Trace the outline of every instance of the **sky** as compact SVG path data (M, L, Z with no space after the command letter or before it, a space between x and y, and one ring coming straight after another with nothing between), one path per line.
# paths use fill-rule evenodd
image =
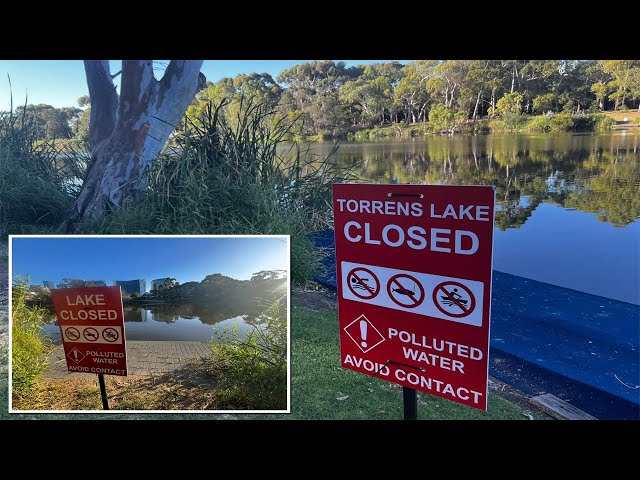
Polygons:
M26 95L29 104L48 104L58 108L76 106L79 96L88 95L83 60L0 60L0 110L8 110L12 91L14 106L24 104ZM215 82L225 77L234 77L240 74L257 73L270 73L274 78L285 69L310 60L205 60L202 69L208 80ZM384 63L390 60L344 60L347 66L371 63ZM111 60L111 74L120 71L120 61ZM168 60L159 60L157 67L162 70L162 64L167 64ZM11 90L9 86L8 74L11 80ZM159 69L157 76L163 72ZM400 63L407 63L404 59Z
M149 238L79 238L75 236L63 238L42 237L38 238L13 238L11 257L13 278L19 275L26 279L28 275L31 285L41 285L45 279L59 283L62 278L72 278L88 280L105 280L109 286L116 280L147 279L147 291L152 279L174 277L180 283L203 280L206 275L218 273L240 280L248 280L252 274L262 270L287 269L289 260L286 238Z

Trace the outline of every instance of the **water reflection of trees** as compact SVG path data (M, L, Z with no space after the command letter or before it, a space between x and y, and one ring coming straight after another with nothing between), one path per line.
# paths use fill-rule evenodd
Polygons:
M175 323L179 318L188 319L198 318L203 323L209 325L214 325L227 319L242 316L247 323L256 322L262 310L254 306L242 305L233 306L229 305L220 306L190 303L182 304L169 304L149 306L148 308L151 312L151 320L168 324Z
M546 202L597 214L598 219L619 226L624 226L640 217L640 154L638 136L597 135L526 135L429 137L426 142L403 142L379 144L345 145L338 151L338 160L345 165L361 164L360 175L375 182L430 184L494 185L497 189L496 225L502 230L521 227L541 202Z

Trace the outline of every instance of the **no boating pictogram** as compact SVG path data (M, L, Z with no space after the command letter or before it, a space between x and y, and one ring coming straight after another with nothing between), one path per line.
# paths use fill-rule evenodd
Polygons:
M470 315L474 310L476 302L475 298L472 292L468 287L461 283L452 281L445 281L436 286L433 292L433 301L436 307L444 314L455 318L461 318Z
M406 308L414 308L419 306L424 301L425 295L424 289L420 282L413 276L406 274L396 274L390 278L387 284L387 292L392 301L399 306Z
M113 328L105 328L107 329L103 330L102 335L105 340L109 342L115 342L119 337L117 330Z
M372 271L363 267L358 267L350 271L347 277L347 283L350 291L356 296L362 299L367 300L373 299L378 295L380 288L380 281Z

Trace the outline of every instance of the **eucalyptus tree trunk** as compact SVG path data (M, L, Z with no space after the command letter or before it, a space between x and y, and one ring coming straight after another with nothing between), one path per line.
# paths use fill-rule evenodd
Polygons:
M91 103L91 113L89 139L91 150L91 158L86 171L82 189L67 217L68 229L72 229L75 223L119 208L125 198L137 198L146 186L146 173L151 163L158 155L199 89L203 87L206 80L200 72L203 60L171 60L162 78L158 80L153 76L153 60L124 60L122 65L120 95L116 91L113 79L117 75L110 75L109 60L84 60Z
M474 120L477 119L478 112L479 108L480 101L483 91L482 93L482 90L478 92L478 93L476 101L474 108L472 117Z

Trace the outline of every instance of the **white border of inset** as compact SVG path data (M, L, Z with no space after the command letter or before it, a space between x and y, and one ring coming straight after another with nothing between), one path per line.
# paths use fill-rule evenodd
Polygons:
M290 263L291 240L289 235L8 235L8 290L9 294L8 305L9 338L8 369L8 414L22 414L26 413L35 414L131 414L268 414L291 413L291 325L290 321L291 309L291 293L290 284L291 280ZM13 281L12 268L12 243L14 238L105 238L109 239L120 238L255 238L271 238L285 240L287 245L287 260L286 265L287 279L287 410L14 410L12 402L12 288Z

